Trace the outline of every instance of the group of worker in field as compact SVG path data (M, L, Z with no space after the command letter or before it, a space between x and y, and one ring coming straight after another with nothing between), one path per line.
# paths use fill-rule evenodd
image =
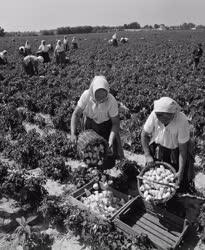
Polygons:
M178 103L170 97L162 97L155 101L153 110L147 119L142 129L141 136L141 142L147 165L154 165L154 161L162 161L170 164L176 169L176 182L180 187L180 191L189 191L194 189L193 179L194 177L194 162L193 147L191 141L191 127L188 118L182 111ZM71 139L73 143L77 143L77 125L81 116L84 116L84 129L92 129L101 136L108 142L109 150L112 154L110 161L114 167L116 159L124 159L124 155L119 132L120 128L119 110L118 103L115 98L110 92L109 85L105 77L101 75L99 76L95 76L90 85L89 89L85 90L82 94L71 117ZM107 167L107 160L105 166L105 170Z
M68 62L69 61L67 57L66 58L66 53L70 48L73 49L78 49L78 43L76 37L73 37L72 42L71 40L71 45L69 48L69 41L66 35L63 40L63 41L59 40L58 39L55 48L53 48L52 44L46 44L46 40L42 40L37 52L35 53L32 52L31 45L27 40L25 44L25 45L19 47L19 53L23 58L22 64L25 72L27 75L32 76L36 74L38 74L38 64L41 63L47 63L51 61L50 54L50 52L53 52L53 57L57 65L62 65ZM7 57L8 53L5 49L4 51L0 52L0 65L4 65L8 64L8 60Z
M25 46L21 46L19 49L19 53L24 56L23 61L23 66L26 73L31 76L35 74L38 74L38 64L41 63L47 63L51 61L50 54L48 53L53 52L55 63L58 65L62 65L68 62L68 58L66 56L66 52L69 51L69 42L67 36L64 36L64 37L63 41L59 40L58 39L54 50L52 44L46 44L46 40L42 40L37 52L36 51L36 55L32 55L31 46L27 40ZM77 49L78 45L77 41L75 37L74 36L71 42L71 48L73 49Z
M67 36L64 36L64 41L58 40L54 49L52 44L46 44L46 40L42 40L37 52L36 51L35 56L32 52L30 42L26 41L25 45L19 47L19 53L24 57L22 62L24 70L30 76L34 76L32 75L38 74L38 63L47 63L51 61L49 53L53 52L55 63L58 65L63 65L70 60L66 57L66 53L69 49L69 42ZM198 70L199 63L203 54L202 44L200 42L193 51L191 60L189 61L189 65L192 65L193 71ZM5 49L4 51L0 52L0 65L4 65L8 63L7 57L8 53ZM110 40L108 40L108 43L116 48L118 46L118 42L117 33L115 32ZM71 49L78 49L78 43L76 37L73 37L71 44ZM122 43L127 43L129 39L126 37L121 37L119 41Z
M157 160L166 162L172 165L176 171L176 177L177 182L183 190L187 190L193 186L193 168L194 158L191 143L191 137L189 121L185 114L181 110L177 102L169 97L162 97L158 100L154 101L154 106L153 110L147 119L142 129L141 138L141 142L145 155L145 160L148 165L152 165ZM90 85L89 89L85 90L81 96L73 113L71 119L71 139L75 144L77 141L77 127L79 116L84 115L84 129L92 129L107 141L111 152L113 153L111 162L115 165L115 159L124 159L124 155L120 138L119 131L120 125L118 104L115 98L110 92L109 85L105 77L101 75L95 76ZM38 74L38 63L46 63L50 61L49 52L53 47L46 44L45 40L42 40L36 55L32 55L31 47L27 40L23 50L22 46L19 49L20 53L23 53L23 67L28 75ZM69 48L67 37L64 37L63 43L59 39L54 50L54 55L57 64L65 63L65 53ZM193 66L196 70L203 52L202 47L200 43L197 48L193 51ZM3 51L0 58L6 62L7 51ZM72 41L74 48L79 48L75 38ZM116 33L112 38L116 44L117 38Z

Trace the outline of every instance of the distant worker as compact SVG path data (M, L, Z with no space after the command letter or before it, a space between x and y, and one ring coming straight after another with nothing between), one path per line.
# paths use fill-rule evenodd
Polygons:
M36 74L37 76L38 74L38 66L39 62L42 63L44 62L44 60L42 56L39 56L29 55L25 57L24 56L23 63L23 67L27 75L32 76Z
M26 56L25 47L24 46L20 46L19 49L19 54L23 56Z
M67 36L64 36L63 43L64 48L65 52L69 50L69 47L68 40Z
M126 37L121 37L120 40L120 42L124 44L125 43L127 43L129 39Z
M24 47L25 47L25 54L27 55L31 55L32 54L31 50L31 46L29 42L27 41L29 40L27 40Z
M76 37L73 37L72 41L71 42L71 48L74 49L78 49L78 45Z
M114 33L112 37L112 45L114 46L118 46L117 35L117 33Z
M64 47L60 39L59 41L58 39L57 44L55 48L54 53L54 54L56 61L57 64L64 64L65 62L65 56L66 58Z
M4 65L8 63L7 56L8 52L5 50L1 52L0 53L0 65Z
M54 51L53 44L51 43L49 44L47 44L47 46L49 49L49 51L53 52Z
M46 44L46 41L44 40L42 40L37 52L37 56L42 56L44 60L44 63L50 62L51 61L49 55L49 48Z
M193 66L193 70L197 70L198 69L199 61L200 63L200 58L201 58L203 54L202 45L200 42L197 47L196 45L196 47L193 52L193 62L192 60Z

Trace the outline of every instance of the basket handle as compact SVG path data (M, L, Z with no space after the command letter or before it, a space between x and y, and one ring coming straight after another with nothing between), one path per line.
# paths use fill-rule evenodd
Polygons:
M177 185L167 184L160 182L152 180L150 180L144 177L138 175L137 178L143 180L145 180L149 182L162 185L170 187L177 189L180 187Z

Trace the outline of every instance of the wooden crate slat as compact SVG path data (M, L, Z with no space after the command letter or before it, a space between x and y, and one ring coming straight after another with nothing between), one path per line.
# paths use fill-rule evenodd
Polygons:
M145 218L150 221L154 223L164 229L168 229L161 223L160 224L160 219L158 217L154 216L153 215L149 213L145 213L144 215L144 219ZM171 230L168 232L170 232L177 237L179 237L181 233L179 232L181 231L175 231ZM169 226L174 226L172 227L176 229L174 230L177 230L176 227L176 224L172 225L172 224ZM166 220L162 220L165 222L166 222ZM166 223L169 224L169 222Z
M172 245L168 243L163 240L157 236L152 234L153 233L146 232L148 231L138 225L136 223L133 228L133 230L135 230L139 235L140 233L148 235L149 239L156 245L162 249L165 250L170 248L171 246Z
M119 229L125 233L125 234L133 236L138 236L140 234L147 235L149 238L158 249L162 250L166 250L170 249L171 245L163 241L156 236L152 235L149 235L149 233L147 233L147 231L135 224L132 228L120 220L116 218L114 221L114 222L118 229Z
M111 221L113 220L115 216L117 216L120 211L128 204L132 201L129 201L128 197L129 196L116 190L110 187L109 187L106 189L103 187L103 183L98 181L97 178L94 178L94 179L82 187L70 194L70 202L74 205L78 206L81 209L87 210L88 211L96 217L97 217L106 221ZM101 189L101 190L107 190L112 192L114 196L125 200L126 203L112 215L109 219L107 218L105 218L96 212L92 211L81 202L81 197L86 196L87 196L86 193L85 189L91 192L93 188L93 184L95 183L97 182Z
M161 233L160 233L153 228L145 224L139 220L138 220L134 226L133 227L135 227L135 225L136 225L142 228L146 231L147 231L147 234L151 236L151 235L155 235L154 236L159 238L161 240L167 243L168 244L170 244L170 247L173 243L174 245L174 241L167 236Z
M167 211L162 214L162 216L152 210L147 209L139 196L133 199L129 206L128 206L118 214L114 221L117 228L119 228L129 235L133 235L133 232L136 232L136 235L142 234L146 234L151 241L161 250L175 249L179 244L183 238L185 233L188 226L184 226L184 220L175 215Z
M147 226L154 229L154 230L160 234L161 234L166 237L170 239L174 242L176 242L177 238L177 237L173 235L164 228L162 228L154 223L148 220L144 217L143 216L138 220Z

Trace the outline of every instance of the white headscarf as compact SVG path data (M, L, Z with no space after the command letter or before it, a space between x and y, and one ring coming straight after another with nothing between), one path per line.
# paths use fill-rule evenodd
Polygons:
M42 40L41 43L40 47L39 48L40 51L44 52L48 52L49 50L48 46L43 44L46 42L44 41L46 40Z
M57 43L56 48L55 48L57 52L61 52L65 50L64 49L62 42L61 44L61 40L58 40Z
M72 39L72 43L76 43L77 41L76 37L73 37Z
M105 77L103 76L95 76L92 81L89 89L90 95L94 101L96 101L95 98L95 92L99 89L103 89L107 91L107 94L109 94L109 85Z
M30 49L31 47L30 42L29 44L28 39L25 44L25 48Z
M64 44L68 43L68 39L67 36L64 36L63 44L64 42Z
M177 102L172 99L168 97L161 97L161 98L155 101L154 102L154 111L157 112L176 113L178 112L182 109L181 108Z
M112 37L112 39L117 39L117 33L114 33Z
M3 60L4 59L7 57L7 51L5 50L1 52L0 51L0 56Z

